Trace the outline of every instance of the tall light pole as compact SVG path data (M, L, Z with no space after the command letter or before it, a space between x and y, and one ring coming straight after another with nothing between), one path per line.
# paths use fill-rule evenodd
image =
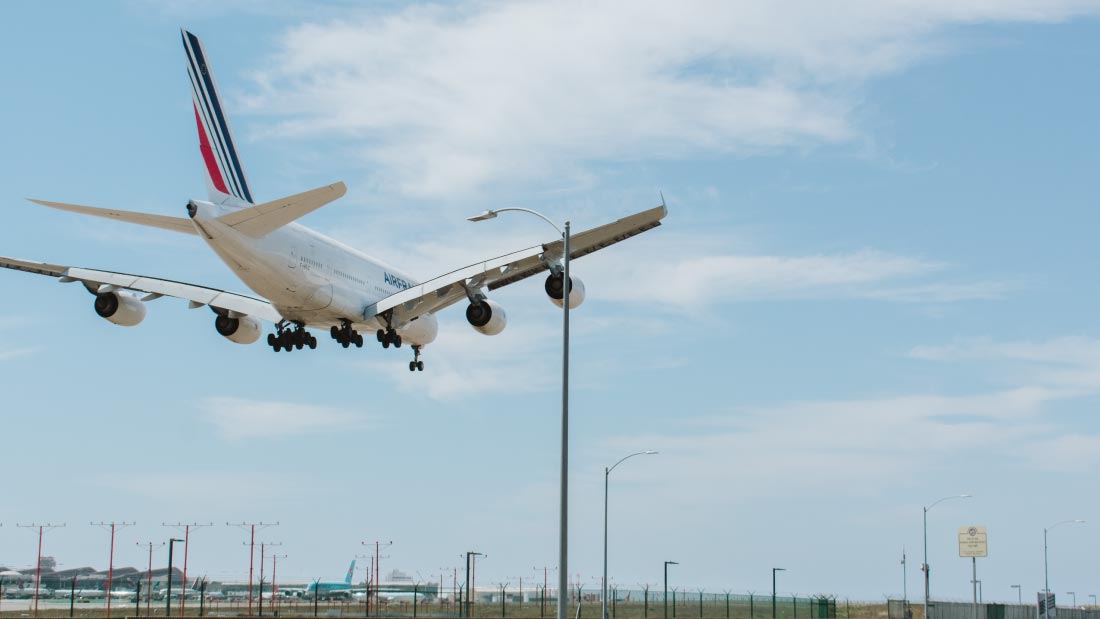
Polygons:
M1044 592L1043 617L1045 619L1049 616L1049 598L1050 592L1049 583L1048 560L1048 531L1053 529L1060 525L1074 523L1083 523L1086 521L1079 519L1074 519L1070 520L1065 520L1057 522L1045 528L1044 529Z
M146 586L146 614L152 616L150 608L152 596L152 570L153 550L155 546L157 548L165 546L164 542L157 544L153 542L142 543L138 541L137 546L148 546L148 566ZM138 588L138 598L140 598L140 582Z
M1092 606L1096 606L1097 600L1097 596L1094 594L1088 594L1088 595L1092 600Z
M776 619L776 573L779 571L786 571L785 568L772 568L772 601L772 619Z
M1010 587L1017 589L1018 595L1018 604L1022 604L1022 589L1020 584L1014 584Z
M605 467L605 486L604 519L603 570L603 577L601 598L602 602L602 608L601 615L602 619L608 619L607 605L608 577L608 497L609 475L617 466L626 460L635 456L642 455L654 455L659 452L651 450L647 450L630 454L622 458L610 467Z
M89 523L93 526L97 526L110 529L110 548L108 576L106 586L106 613L107 619L111 618L111 611L113 576L113 557L114 553L116 528L121 528L134 525L134 522L112 522L109 523L105 522L94 523L96 522Z
M557 619L567 619L567 607L562 594L568 587L568 435L569 371L569 314L572 283L570 276L570 221L565 221L563 230L558 228L549 218L534 210L517 207L508 207L494 210L487 210L478 215L468 218L469 221L482 221L494 218L501 212L512 211L525 212L540 218L556 229L563 237L562 267L560 275L563 315L562 401L561 430L559 543L559 586ZM553 274L558 275L557 269L552 268Z
M250 553L249 580L248 585L248 615L252 617L252 593L254 566L254 547L255 533L258 527L261 529L279 525L279 522L271 523L258 522L252 523L248 523L244 522L235 524L227 522L227 526L233 526L250 531L250 543L249 541Z
M468 551L465 553L466 561L466 579L465 586L466 594L463 606L462 616L468 618L470 615L470 607L472 594L471 589L471 557L475 558L475 562L477 556L484 556L483 553L472 551Z
M180 539L170 538L169 543L168 568L167 575L166 613L165 618L170 617L170 610L172 587L173 551L174 543L178 542L182 543L186 540Z
M1067 592L1067 595L1071 596L1073 600L1073 607L1076 608L1077 606L1076 600L1076 596L1075 592L1070 591L1072 592Z
M37 529L38 533L38 549L35 582L34 607L34 617L38 617L38 607L40 586L41 572L42 543L44 531L66 526L65 524L39 523L20 524L16 523L17 527L32 529Z
M928 558L927 529L927 514L930 509L939 503L947 500L959 498L972 498L971 494L961 494L959 495L953 495L941 498L927 506L923 507L923 557L922 570L924 573L924 598L923 603L924 619L928 619L928 609L930 582Z
M185 585L189 582L187 577L189 548L189 535L192 528L208 527L213 526L212 522L204 524L198 523L181 523L176 524L162 523L162 526L170 526L178 529L182 528L185 534L184 539L184 556L182 572L182 580ZM186 594L181 598L180 613L180 617L183 618L186 612Z
M668 618L668 565L678 565L678 563L674 561L664 561L664 591L663 595L664 613L664 619Z

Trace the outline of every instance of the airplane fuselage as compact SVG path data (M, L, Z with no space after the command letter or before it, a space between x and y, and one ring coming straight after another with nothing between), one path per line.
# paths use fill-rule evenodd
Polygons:
M233 210L206 201L192 200L189 207L192 221L201 236L225 264L254 292L270 301L287 320L309 326L323 326L347 320L358 328L373 329L385 328L376 317L363 315L365 308L379 300L418 284L414 278L400 270L300 224L291 223L263 237L253 238L223 224L216 218ZM410 343L427 344L434 340L437 329L435 315L425 315L422 323L402 334Z

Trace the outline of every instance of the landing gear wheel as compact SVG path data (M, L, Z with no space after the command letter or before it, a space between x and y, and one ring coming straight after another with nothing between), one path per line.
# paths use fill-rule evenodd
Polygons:
M341 340L340 343L342 347L346 349L347 348L350 346L350 342L349 342L346 340Z
M330 329L330 335L332 339L338 340L340 335L340 328L334 325Z
M396 334L396 332L395 331L393 338L394 347L399 348L402 346L402 339L400 335Z
M364 343L364 339L362 335L357 333L355 335L354 342L357 348L361 348L362 347Z
M383 348L388 349L390 345L390 340L387 338L382 341L382 344Z
M308 339L307 345L311 350L316 349L317 345L317 340L314 336L310 335Z
M424 367L424 365L423 361L416 361L415 364L417 370L419 371L423 371Z
M379 329L376 334L377 340L380 343L384 342L386 338L386 332L381 329Z
M267 337L267 342L269 346L274 347L276 344L276 338L275 334L271 333L269 333Z
M410 372L415 371L416 371L417 367L417 362L415 361L410 361L409 364L409 368Z

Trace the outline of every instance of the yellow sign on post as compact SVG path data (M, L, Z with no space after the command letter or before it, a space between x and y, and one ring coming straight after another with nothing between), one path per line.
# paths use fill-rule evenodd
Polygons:
M982 526L964 526L959 528L958 534L959 544L959 556L964 558L987 557L987 534L986 527Z

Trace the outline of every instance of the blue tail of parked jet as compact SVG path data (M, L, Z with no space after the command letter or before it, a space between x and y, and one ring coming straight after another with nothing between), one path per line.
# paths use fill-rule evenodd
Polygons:
M345 578L345 584L350 585L352 584L355 565L355 560L353 559L350 564Z

